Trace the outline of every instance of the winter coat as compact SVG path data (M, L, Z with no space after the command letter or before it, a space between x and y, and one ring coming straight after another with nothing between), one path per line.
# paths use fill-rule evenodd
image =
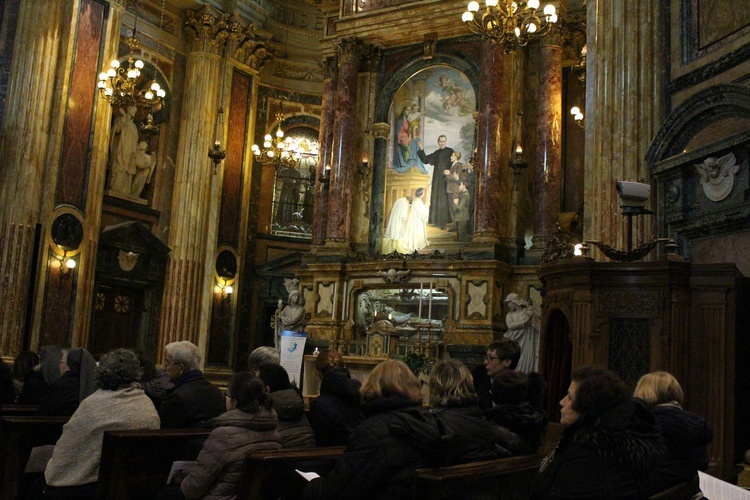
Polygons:
M677 402L662 404L651 407L651 412L659 425L666 444L666 452L658 467L659 473L653 488L652 492L658 492L680 483L688 481L696 477L698 470L705 471L708 467L707 445L711 442L713 435L711 430L704 418L694 413L682 409Z
M104 432L110 430L147 429L159 429L158 415L151 401L136 383L128 387L114 391L100 389L82 401L70 419L63 427L62 435L57 442L51 458L45 470L45 480L48 485L57 487L76 486L92 483L98 480L99 468Z
M345 445L349 438L351 432L364 418L361 411L359 390L362 382L351 378L349 372L346 368L339 367L331 370L325 374L321 382L320 395L310 402L309 421L315 433L317 447Z
M538 451L547 429L547 421L544 415L527 402L499 405L485 411L484 414L491 425L495 443L498 448L498 452L502 457L533 454Z
M323 478L314 479L305 487L304 495L305 499L359 499L394 499L411 498L415 469L442 465L445 454L445 443L436 418L423 405L399 396L393 396L370 401L362 406L366 419L353 430L344 453L332 472Z
M441 431L446 438L448 454L444 465L452 465L477 461L494 459L498 457L492 442L492 430L488 422L484 418L481 410L477 404L470 404L463 406L436 408L431 410L442 427Z
M312 448L316 447L315 436L314 432L307 418L304 414L304 402L302 398L294 388L274 392L269 395L272 406L277 413L279 422L278 429L281 439L282 444L284 448Z
M245 456L249 451L266 450L276 450L281 448L281 438L277 430L278 421L276 413L271 409L261 408L257 413L247 413L239 409L233 409L211 420L208 424L214 428L205 442L197 459L197 464L180 484L180 489L187 499L229 500L235 498Z
M651 482L654 470L663 452L658 428L650 412L641 401L633 399L607 411L597 418L583 416L565 429L558 447L544 460L532 493L532 499L607 499L618 498L639 499L648 497L646 490Z
M167 391L167 395L159 409L162 428L191 428L200 426L205 422L224 413L225 409L225 399L220 389L206 380L200 370L191 370L177 381L172 389Z
M50 385L46 394L37 411L37 415L44 416L71 416L77 409L79 405L79 393L80 381L79 374L68 371Z
M32 370L26 377L17 401L18 404L31 405L39 405L45 400L49 386L45 381L41 372L37 370Z

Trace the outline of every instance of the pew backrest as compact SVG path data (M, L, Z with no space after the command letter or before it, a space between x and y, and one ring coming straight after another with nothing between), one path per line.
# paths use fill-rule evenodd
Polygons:
M122 500L132 498L147 498L155 495L158 490L166 486L166 481L173 462L183 460L196 460L205 440L209 436L211 429L158 429L154 430L139 430L105 431L99 471L98 498L104 500Z
M458 498L470 500L499 499L520 499L527 498L544 456L543 454L511 457L444 467L417 470L412 497L416 499L445 500Z
M4 405L0 406L0 416L35 416L39 408L39 405L32 405L15 404L11 405Z
M301 449L287 449L251 452L246 456L238 491L237 500L250 500L300 498L307 481L296 473L295 468L307 472L315 472L323 476L332 470L336 462L344 452L345 446Z
M32 448L45 445L54 445L61 435L64 424L68 421L70 417L12 416L1 416L0 421L0 499L16 499L20 496L25 498L25 491L28 486L24 473Z

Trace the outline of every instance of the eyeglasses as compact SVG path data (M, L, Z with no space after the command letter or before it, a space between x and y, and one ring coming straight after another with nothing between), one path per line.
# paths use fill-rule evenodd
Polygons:
M502 358L495 356L486 355L484 360L490 363L491 363L496 360L498 360L498 361Z

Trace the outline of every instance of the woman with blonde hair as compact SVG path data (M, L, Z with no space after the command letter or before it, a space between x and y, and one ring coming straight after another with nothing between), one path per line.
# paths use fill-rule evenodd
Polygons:
M365 420L352 431L344 453L333 471L325 477L313 479L306 487L304 497L310 499L335 499L410 498L414 470L440 464L445 453L442 436L436 419L422 404L420 382L405 363L391 359L382 362L374 368L360 390Z
M659 472L657 481L652 491L658 492L680 483L696 479L698 470L705 471L708 467L707 445L711 442L713 436L710 428L704 418L694 413L682 409L684 397L681 386L674 376L663 370L644 375L636 385L634 396L643 400L649 407L652 414L659 425L666 444L666 452L659 464Z
M432 369L429 383L431 411L442 424L445 431L449 431L447 465L498 458L491 437L493 432L477 403L479 398L474 388L473 378L469 370L461 361L451 359L438 362Z
M361 382L351 377L349 372L340 353L331 349L322 351L315 359L315 370L321 379L321 383L319 396L309 402L309 421L315 433L317 446L334 446L346 444L353 429L359 425L363 419L360 401L360 392Z

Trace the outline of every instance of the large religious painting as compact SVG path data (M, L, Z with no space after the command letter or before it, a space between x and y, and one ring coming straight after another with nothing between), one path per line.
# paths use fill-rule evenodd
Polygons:
M293 238L310 239L312 234L313 201L318 148L318 131L304 127L299 127L288 131L287 136L294 145L293 149L299 157L298 161L291 167L279 167L276 172L271 233L278 236Z
M475 123L473 114L476 109L476 97L473 88L465 74L449 66L435 65L420 71L409 78L395 94L390 111L391 128L384 197L384 226L380 252L384 254L393 252L408 253L418 252L428 247L442 248L459 247L471 240L473 230L475 177L472 159L475 141Z

